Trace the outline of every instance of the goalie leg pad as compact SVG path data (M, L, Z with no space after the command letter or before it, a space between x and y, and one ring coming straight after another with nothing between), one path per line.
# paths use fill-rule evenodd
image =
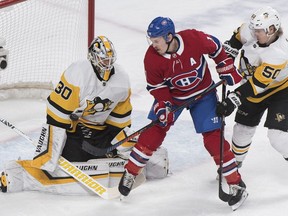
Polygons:
M66 130L58 127L46 124L43 124L35 152L35 156L33 159L32 166L36 168L52 172L56 169L60 155L61 155L66 141L67 136L66 135Z
M161 179L167 177L167 176L169 172L169 163L168 152L166 148L162 147L161 147L156 150L148 161L144 169L143 168L143 172L147 179ZM112 187L117 186L122 175L118 175L124 172L124 167L127 161L128 160L126 160L122 158L104 158L102 159L93 159L88 161L88 163L107 163L109 167L110 178L109 187ZM117 184L114 183L116 182Z
M114 187L118 186L118 185L123 173L124 173L124 167L127 161L121 158L104 158L102 159L94 159L90 160L87 162L88 164L92 163L97 164L106 164L107 166L107 172L109 173L109 177L108 186L110 187Z
M95 194L82 185L82 184L66 173L61 169L57 167L54 172L50 172L38 169L31 166L32 160L23 160L21 161L12 161L6 164L4 170L2 171L5 175L6 180L7 184L7 192L34 191L38 191L55 194L72 195L95 195ZM107 164L101 164L95 163L89 164L85 162L79 163L72 163L76 166L82 171L88 174L98 182L104 186L108 188L109 180L109 168ZM85 181L85 178L82 179Z
M8 193L15 192L19 192L24 190L24 189L23 168L15 161L11 161L4 165L4 170L2 171L1 172L2 192L10 192Z
M104 164L108 164L109 180L109 187L114 187L118 186L125 169L124 167L127 161L127 160L120 158L104 158L102 159L93 159L88 161L87 163ZM136 176L135 181L132 188L133 189L144 183L146 181L146 177L144 172L141 172L140 174Z
M50 172L38 169L31 166L32 162L31 160L24 160L20 161L12 161L6 164L3 171L1 171L5 176L6 187L4 192L34 191L38 191L55 194L68 195L95 195L81 184L58 167L56 168L54 172ZM108 159L101 159L91 160L87 162L81 162L73 163L74 165L87 174L96 179L102 185L106 187L114 187L118 185L124 170L124 166L126 161L120 158L114 158ZM141 172L135 180L134 188L145 182L146 178Z
M147 163L147 164L144 170L145 170L146 178L149 179L161 179L167 177L167 176L169 172L169 163L168 152L166 148L162 147L160 147L154 152L152 156Z

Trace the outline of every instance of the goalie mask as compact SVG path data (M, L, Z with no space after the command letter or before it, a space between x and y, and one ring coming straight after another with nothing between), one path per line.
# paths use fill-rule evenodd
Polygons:
M116 52L112 43L107 37L103 36L99 36L94 39L89 47L88 52L88 58L92 64L96 67L96 69L100 76L104 81L108 81L111 75L111 71L116 60Z

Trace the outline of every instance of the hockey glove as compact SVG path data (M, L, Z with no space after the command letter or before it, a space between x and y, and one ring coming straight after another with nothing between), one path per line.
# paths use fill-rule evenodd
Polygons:
M227 84L230 85L234 85L241 81L242 80L242 76L240 72L238 71L234 65L234 62L232 58L230 57L226 59L217 64L216 69L217 73L218 72L220 79L222 79L226 80Z
M225 41L223 45L222 45L226 53L229 57L233 58L234 61L235 59L238 55L239 54L239 50L235 48L232 47L229 41Z
M173 112L171 112L172 108L172 106L171 102L167 101L159 101L161 102L157 102L154 106L154 111L156 115L160 122L161 123L159 123L161 127L166 127L168 125L172 124L174 122L175 116Z
M218 102L216 108L216 114L221 117L222 116L228 116L233 112L235 108L241 105L240 95L236 92L230 92L225 100L221 102Z

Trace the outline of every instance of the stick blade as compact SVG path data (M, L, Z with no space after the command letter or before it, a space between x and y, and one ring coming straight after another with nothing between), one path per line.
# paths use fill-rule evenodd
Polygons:
M231 195L226 193L221 189L223 188L219 188L219 197L222 201L227 202L231 199Z

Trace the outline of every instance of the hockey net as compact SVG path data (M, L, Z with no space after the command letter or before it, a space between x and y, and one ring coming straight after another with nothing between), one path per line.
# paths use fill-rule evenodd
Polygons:
M86 58L88 45L94 37L94 0L2 0L0 3L0 37L6 38L6 44L5 49L9 50L8 61L8 67L4 70L0 70L0 100L17 97L27 97L31 98L38 97L46 97L55 86L59 80L61 73L75 60Z

